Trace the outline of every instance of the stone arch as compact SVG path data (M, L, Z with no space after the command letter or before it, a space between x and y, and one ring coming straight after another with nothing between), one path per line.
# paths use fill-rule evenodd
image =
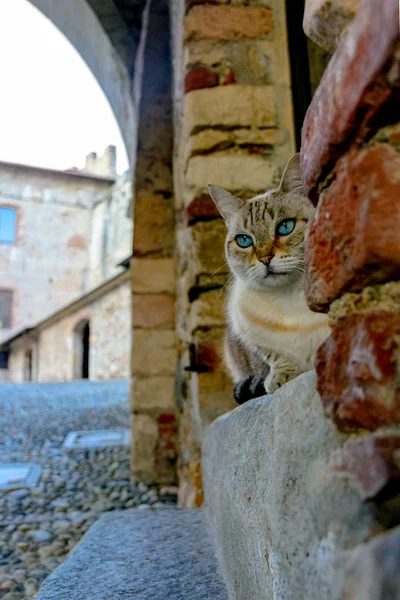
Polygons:
M119 126L127 151L130 166L134 166L135 158L136 120L132 87L132 82L128 66L113 45L106 32L101 25L96 15L85 0L33 0L29 0L33 5L52 21L55 26L61 31L77 50L93 73L106 96L111 106Z

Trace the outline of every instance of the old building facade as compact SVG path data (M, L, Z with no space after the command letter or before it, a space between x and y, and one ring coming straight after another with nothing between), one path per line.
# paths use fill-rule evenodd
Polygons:
M89 348L90 341L102 339L92 324L90 334L83 322L89 327L90 319L77 314L75 323L71 324L71 335L66 324L62 325L57 334L48 328L39 335L33 332L37 324L56 314L63 315L63 308L72 306L80 298L92 299L91 292L101 288L102 305L98 299L89 312L101 319L102 312L109 314L104 293L113 294L109 299L117 314L120 310L129 323L130 299L120 288L122 284L117 277L118 285L104 291L102 285L126 270L120 263L131 255L132 222L126 214L131 198L131 187L129 175L115 179L115 147L108 147L103 156L97 158L94 153L87 156L85 170L56 171L6 163L0 163L0 304L3 379L14 381L34 380L41 381L59 381L82 377L102 378L127 376L128 357L122 358L123 368L112 367L113 359L104 357L105 370L94 366L101 358L94 345L91 349L92 359L84 371L76 366L69 367L79 335L86 335L85 348ZM27 329L32 333L27 337L20 334ZM8 373L6 373L6 360L9 353Z

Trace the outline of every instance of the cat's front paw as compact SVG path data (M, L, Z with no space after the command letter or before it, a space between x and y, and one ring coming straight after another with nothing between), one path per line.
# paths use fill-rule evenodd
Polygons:
M293 368L282 370L272 369L267 377L264 381L264 385L265 389L268 394L272 394L280 388L286 383L300 374L300 370Z
M265 381L265 377L251 376L236 383L234 387L234 396L235 400L238 404L242 404L252 399L262 396L266 394L266 390L264 385Z

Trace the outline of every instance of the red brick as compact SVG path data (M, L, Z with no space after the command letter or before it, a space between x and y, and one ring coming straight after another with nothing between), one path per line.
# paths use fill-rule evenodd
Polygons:
M223 82L224 85L230 85L236 83L235 75L233 70L231 68L226 75Z
M219 81L218 75L213 71L209 68L205 66L197 66L189 71L186 75L185 80L185 94L193 90L211 87L218 85Z
M171 296L164 294L146 294L142 295L134 294L132 297L132 323L134 327L155 327L174 323L174 300Z
M206 220L204 219L219 217L220 214L215 204L209 194L202 194L195 197L186 208L186 214L189 225L201 220Z
M306 254L307 273L306 282L306 293L309 304L314 310L324 310L334 298L338 298L344 291L358 291L367 285L400 278L400 154L388 145L380 144L361 150L352 150L337 163L334 181L322 196L315 216L311 225Z
M371 500L390 489L391 493L398 492L400 485L400 464L396 456L400 450L400 434L380 433L356 439L351 439L340 449L333 454L332 459L334 469L340 472L352 475L358 482L364 500Z
M348 34L342 41L330 62L309 108L304 122L301 154L303 183L307 192L314 198L318 184L330 171L334 162L354 139L365 139L371 119L380 111L380 118L389 122L393 117L392 112L382 107L393 99L394 94L387 73L389 60L396 60L395 55L396 43L399 39L399 9L398 0L386 0L377 6L376 0L364 0L361 4L356 16L349 28ZM382 126L388 123L381 122Z
M352 430L360 427L373 430L383 425L400 422L400 393L398 377L398 366L400 343L400 315L385 311L371 311L366 313L356 314L340 319L334 327L331 335L318 351L316 367L318 378L318 390L324 405L341 430Z

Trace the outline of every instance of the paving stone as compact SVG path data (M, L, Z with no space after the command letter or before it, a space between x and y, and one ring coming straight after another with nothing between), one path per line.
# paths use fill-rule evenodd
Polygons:
M227 600L227 593L218 573L215 556L200 511L176 509L142 511L132 510L105 515L97 521L64 565L49 577L44 584L36 600L104 600L112 598L147 600Z

